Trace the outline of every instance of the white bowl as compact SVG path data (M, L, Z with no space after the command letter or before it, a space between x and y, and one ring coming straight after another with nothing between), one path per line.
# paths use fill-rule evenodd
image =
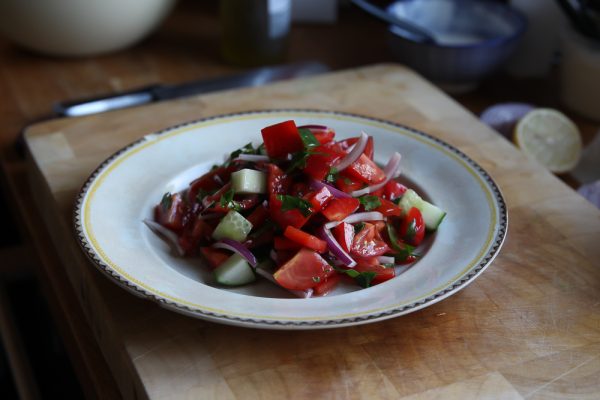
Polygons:
M49 0L39 1L1 0L0 5L0 31L13 41L27 48L46 54L66 56L81 56L105 53L121 49L131 45L140 40L155 29L172 8L176 0Z

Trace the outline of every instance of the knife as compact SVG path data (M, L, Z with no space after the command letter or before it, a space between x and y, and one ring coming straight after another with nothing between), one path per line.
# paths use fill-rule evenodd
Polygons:
M173 85L154 85L126 92L105 96L57 103L53 108L54 114L64 117L76 117L141 105L148 103L234 88L260 86L272 82L295 78L310 76L326 72L330 70L326 65L316 62L299 63L260 68L239 74Z

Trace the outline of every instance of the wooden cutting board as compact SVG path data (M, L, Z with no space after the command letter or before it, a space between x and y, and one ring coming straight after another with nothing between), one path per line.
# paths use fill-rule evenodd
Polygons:
M481 123L458 104L411 71L396 65L379 65L257 88L222 92L81 118L54 120L30 127L26 134L32 188L63 264L125 398L215 398L219 399L344 398L504 398L595 397L600 395L600 212L551 174L527 159L513 145ZM299 332L243 329L184 317L129 294L97 272L77 247L71 227L71 213L77 191L93 169L112 153L143 135L183 122L217 114L271 108L312 108L357 113L401 123L432 134L456 146L485 168L498 183L508 204L510 224L507 240L499 256L480 278L458 294L421 311L387 321L349 328Z

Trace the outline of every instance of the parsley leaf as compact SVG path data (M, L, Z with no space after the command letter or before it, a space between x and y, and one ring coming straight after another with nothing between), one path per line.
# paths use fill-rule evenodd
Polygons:
M353 269L343 269L338 267L334 267L336 271L343 273L354 279L357 284L363 288L367 288L371 286L371 281L376 277L376 272L370 271L359 272Z
M314 155L328 155L322 152L317 152L310 150L305 150L293 153L292 152L292 156L290 165L285 172L289 173L297 168L302 169L306 167L306 162L309 156Z
M395 204L398 205L399 205L401 201L402 197L402 196L399 197L391 201Z
M334 183L337 179L339 175L339 171L335 167L331 167L328 173L325 178L326 181L332 183Z
M168 192L163 195L160 204L164 211L168 210L171 207L172 203L172 194L169 192Z
M255 150L252 144L253 143L247 143L246 145L230 153L230 157L226 163L226 167L227 166L235 159L241 154L256 154L258 150L259 149Z
M233 189L230 189L222 195L219 202L221 207L226 208L233 210L238 211L240 210L240 206L239 203L233 200L235 193Z
M320 143L312 133L309 129L303 128L302 129L298 129L298 132L304 144L305 148L310 149L308 148L315 147L316 147L320 145Z
M395 230L390 224L386 224L388 234L392 248L396 252L394 255L396 262L402 262L406 261L410 257L420 257L420 255L414 253L415 247L402 242L398 238Z
M287 195L277 195L277 199L282 202L282 206L281 211L287 211L297 209L301 212L303 216L307 217L312 213L311 204L307 201L299 197Z
M370 195L365 195L358 198L361 205L363 205L365 211L370 211L377 208L381 206L381 202L378 196Z

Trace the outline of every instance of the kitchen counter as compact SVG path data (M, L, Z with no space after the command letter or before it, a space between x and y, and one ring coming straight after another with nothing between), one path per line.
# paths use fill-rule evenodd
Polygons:
M319 60L334 69L353 69L300 82L286 82L266 87L209 94L95 116L39 122L28 129L24 141L18 138L23 127L49 114L54 102L115 92L159 82L176 83L231 74L241 69L222 64L218 56L218 25L211 6L182 4L155 35L129 50L112 55L76 60L36 56L0 42L0 83L2 118L2 167L19 222L40 259L39 275L86 394L92 398L278 398L285 397L386 398L546 398L551 397L594 398L600 391L597 377L600 372L600 248L600 212L567 186L577 184L567 176L559 179L531 162L510 143L477 121L472 113L498 101L517 100L556 107L555 87L546 81L500 79L484 84L478 91L452 99L409 70L394 64L367 65L391 61L386 53L382 26L349 9L342 12L338 26L294 26L289 60ZM133 296L111 283L86 261L73 238L69 219L75 194L91 170L114 151L143 135L186 120L242 110L287 107L306 107L355 112L412 126L454 144L488 170L504 192L511 222L505 246L489 269L469 287L444 301L415 313L379 323L325 331L281 332L230 327L184 317ZM598 129L598 125L574 116L588 143Z

